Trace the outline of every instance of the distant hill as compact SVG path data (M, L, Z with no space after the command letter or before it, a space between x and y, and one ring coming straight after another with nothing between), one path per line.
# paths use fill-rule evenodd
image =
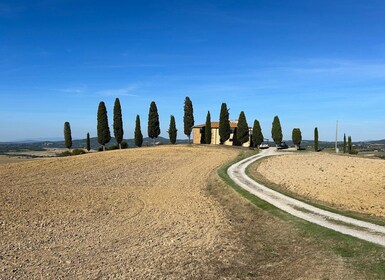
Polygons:
M34 151L42 151L48 148L65 148L65 144L63 139L63 141L43 141L37 142L33 141L27 142L0 142L0 153L5 153L13 151L27 151L25 150ZM86 149L86 139L81 139L79 140L73 140L72 148L77 148ZM98 149L101 145L97 142L97 137L90 138L91 148L94 149ZM169 144L169 139L162 137L158 137L155 141L159 144ZM152 145L153 140L147 137L143 139L143 146ZM135 148L134 139L124 139L124 141L128 143L129 148ZM110 142L105 146L111 146L116 144L115 138L113 136ZM179 144L184 144L188 142L187 140L180 139L176 141Z

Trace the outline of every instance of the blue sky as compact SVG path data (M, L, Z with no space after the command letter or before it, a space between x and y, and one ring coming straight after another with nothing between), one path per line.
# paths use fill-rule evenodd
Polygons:
M187 95L193 102L196 124L204 123L208 109L215 120L219 117L221 103L225 101L230 109L230 119L237 119L241 110L245 111L250 126L255 118L260 121L265 136L271 139L271 124L275 115L279 115L285 139L290 139L292 128L300 127L304 139L312 139L315 126L319 127L320 140L334 140L336 119L340 124L340 140L344 132L355 140L385 139L385 1L308 1L262 1L223 0L219 1L184 0L164 1L114 1L50 0L10 1L0 0L0 141L53 137L62 137L64 121L70 121L73 138L85 138L87 131L96 136L96 115L99 102L105 101L111 124L114 99L119 96L122 105L125 138L132 138L136 114L141 116L143 134L147 137L147 119L149 106L152 100L156 101L159 110L162 136L167 136L170 114L175 115L178 128L178 138L183 138L183 102Z

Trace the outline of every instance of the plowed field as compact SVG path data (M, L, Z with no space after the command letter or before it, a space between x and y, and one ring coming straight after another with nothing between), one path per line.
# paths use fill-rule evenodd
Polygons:
M224 237L228 225L218 204L204 195L208 176L212 170L235 156L238 152L227 149L174 147L157 147L106 152L66 158L42 159L0 166L1 181L0 190L0 278L7 279L12 277L29 279L34 278L87 278L91 279L111 277L139 279L164 278L214 278L217 267L213 263L227 263L232 256L228 253L222 256L221 251L234 245L231 240Z

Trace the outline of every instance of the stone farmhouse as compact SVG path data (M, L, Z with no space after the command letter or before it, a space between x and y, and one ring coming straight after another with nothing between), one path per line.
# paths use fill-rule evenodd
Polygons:
M205 140L205 124L201 124L193 127L193 144L203 144L205 143L204 138ZM212 136L211 139L211 144L218 145L220 144L219 126L219 122L211 122L211 132ZM234 133L236 133L237 125L238 127L238 122L236 121L230 121L231 134L230 137L224 144L229 146L238 144L234 141ZM251 146L250 145L250 141L246 142L241 146L247 147ZM249 127L249 132L251 136L252 131L252 127Z

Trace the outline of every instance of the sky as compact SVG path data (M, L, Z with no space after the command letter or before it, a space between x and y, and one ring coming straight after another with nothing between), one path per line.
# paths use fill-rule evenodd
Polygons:
M339 123L339 140L343 140L343 133L352 136L353 141L385 139L385 2L380 0L321 0L216 0L163 0L120 1L78 0L0 0L0 142L30 139L63 138L64 122L70 121L73 139L85 138L87 132L96 137L96 118L99 101L104 101L107 107L110 128L112 133L113 107L115 99L119 97L122 107L125 138L133 138L136 114L140 115L143 135L147 136L148 109L152 100L156 102L160 116L161 136L168 137L167 132L171 114L175 116L178 129L178 138L183 139L183 108L185 97L189 95L194 107L195 125L204 123L209 110L213 121L218 120L221 105L224 101L230 109L230 119L237 120L241 110L245 112L250 127L255 119L259 120L265 137L271 139L271 125L275 115L279 115L285 139L291 139L292 128L301 128L303 139L313 139L314 127L318 127L320 140L334 140L337 119Z

